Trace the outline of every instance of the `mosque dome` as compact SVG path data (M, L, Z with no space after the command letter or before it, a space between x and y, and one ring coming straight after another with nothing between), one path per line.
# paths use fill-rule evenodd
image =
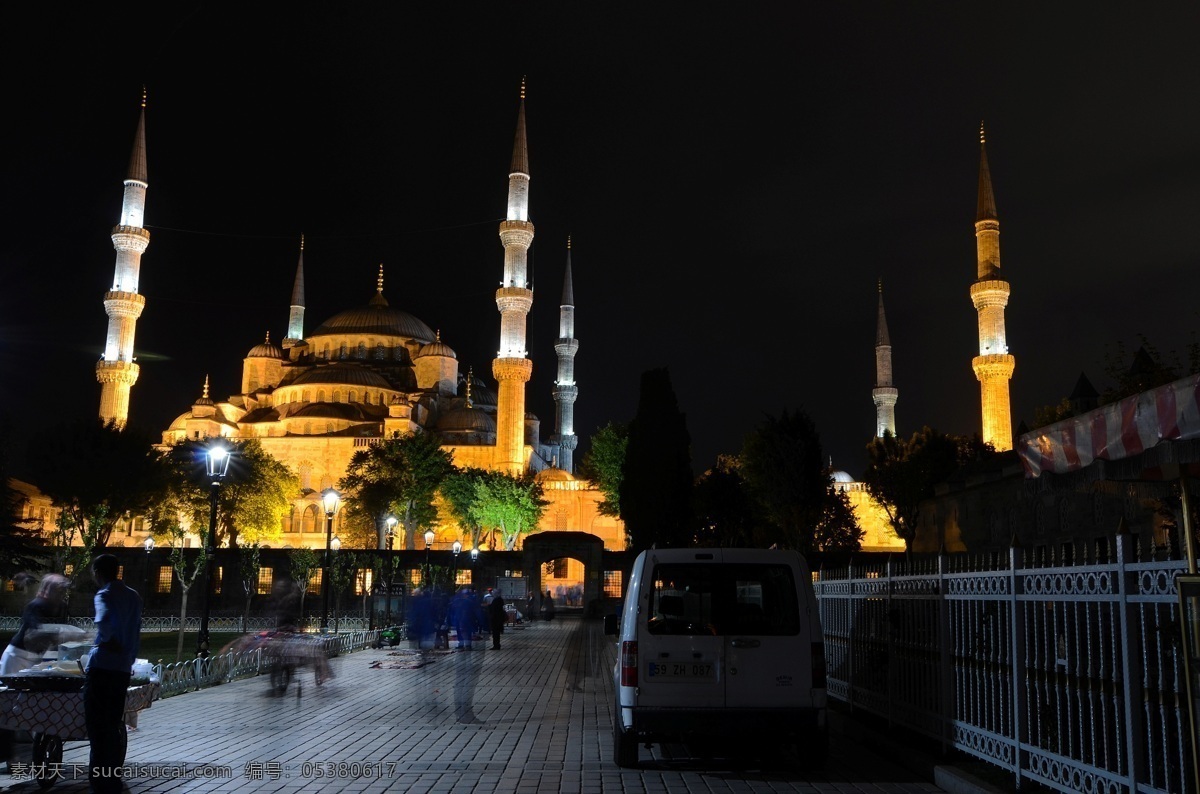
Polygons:
M447 412L440 417L436 425L436 429L441 432L459 432L492 433L496 432L496 423L493 416L479 408L463 406Z
M845 471L839 470L835 470L830 473L830 480L835 483L854 483L855 481L853 477Z
M279 359L283 357L283 350L271 342L269 332L267 333L265 341L253 347L246 355L247 358L255 357L259 357Z
M576 479L572 474L563 469L552 466L538 472L535 476L535 481L539 482L556 481L554 482L573 481Z
M416 358L427 356L441 356L456 359L456 352L446 344L440 340L440 331L433 342L423 345L418 352Z
M315 384L330 384L381 388L390 389L391 385L384 377L370 369L356 364L333 364L324 366L318 366L298 376L290 385Z
M368 334L383 336L398 336L417 340L423 342L432 342L435 338L434 332L422 321L403 310L391 308L380 290L371 300L367 306L348 310L338 313L320 325L309 335L309 339L325 335Z

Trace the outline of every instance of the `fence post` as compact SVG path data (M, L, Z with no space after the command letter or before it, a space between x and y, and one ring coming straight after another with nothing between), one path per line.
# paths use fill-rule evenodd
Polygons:
M955 715L953 661L951 645L951 635L949 605L947 594L947 556L943 549L938 555L938 571L937 604L940 668L940 694L942 723L940 733L943 753L948 752L953 746L953 727Z
M1127 567L1133 557L1133 539L1122 520L1119 526L1116 537L1117 567L1115 581L1118 590L1121 652L1119 669L1125 721L1124 748L1129 776L1127 783L1129 791L1137 791L1138 782L1144 778L1145 761L1139 737L1143 735L1143 715L1138 705L1142 702L1141 687L1136 678L1142 668L1135 656L1134 637L1138 624L1137 605L1129 598L1136 593L1138 586L1135 572L1129 571Z
M894 646L895 629L891 624L891 617L893 613L893 556L889 555L886 561L885 593L883 621L883 629L885 633L885 655L887 667L887 712L889 728L893 726L894 700L893 692L898 691L897 680L897 663Z
M1011 660L1010 664L1012 724L1013 770L1015 775L1014 788L1020 790L1022 781L1023 759L1022 721L1026 708L1027 689L1023 678L1027 669L1024 610L1019 595L1023 589L1022 580L1017 571L1024 568L1024 552L1015 539L1009 550L1009 603Z
M854 572L853 560L847 566L846 608L847 612L847 656L846 669L847 701L850 710L853 714L855 703L855 635L856 629L855 622L856 608Z

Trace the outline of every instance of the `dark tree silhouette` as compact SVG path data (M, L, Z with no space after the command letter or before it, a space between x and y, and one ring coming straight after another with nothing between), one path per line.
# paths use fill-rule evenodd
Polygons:
M803 410L790 413L785 410L779 418L767 417L746 439L742 454L742 473L751 494L778 532L778 543L806 554L817 548L816 529L822 518L829 489L829 480L819 436L810 417Z

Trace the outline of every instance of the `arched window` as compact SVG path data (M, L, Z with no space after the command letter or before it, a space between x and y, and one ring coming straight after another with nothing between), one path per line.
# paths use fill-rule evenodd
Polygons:
M357 359L366 359L367 355L367 347L365 342L359 342L357 350Z
M344 342L340 344L339 351L339 359L344 360L347 358L348 352L347 344Z
M282 525L282 532L289 533L298 532L300 529L297 512L294 505L291 510L286 513L281 517Z
M355 390L351 390L348 392L347 401L349 403L355 403L357 400L357 394Z
M341 403L341 392L338 390L333 390L333 403Z
M317 389L317 402L325 402L325 393L323 389Z
M331 352L329 343L325 343L322 349L321 353L321 357L327 360L330 358L330 352Z
M305 533L312 533L316 531L317 523L318 509L316 505L309 505L304 509L302 527L301 531Z
M312 427L311 422L306 422L304 426L303 435L312 435Z
M302 461L298 467L298 473L300 481L300 486L302 490L312 490L311 478L313 466L310 462ZM311 434L311 423L305 423L305 434Z
M302 402L310 402L310 393L308 390L304 390L302 394Z
M382 360L386 358L386 351L382 343L375 344L375 353L374 357L377 359Z

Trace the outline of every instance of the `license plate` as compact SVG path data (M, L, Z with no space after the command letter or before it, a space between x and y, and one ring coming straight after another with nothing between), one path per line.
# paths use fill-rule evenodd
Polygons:
M657 680L674 680L707 679L715 677L714 663L704 662L667 662L663 663L648 662L648 677Z

